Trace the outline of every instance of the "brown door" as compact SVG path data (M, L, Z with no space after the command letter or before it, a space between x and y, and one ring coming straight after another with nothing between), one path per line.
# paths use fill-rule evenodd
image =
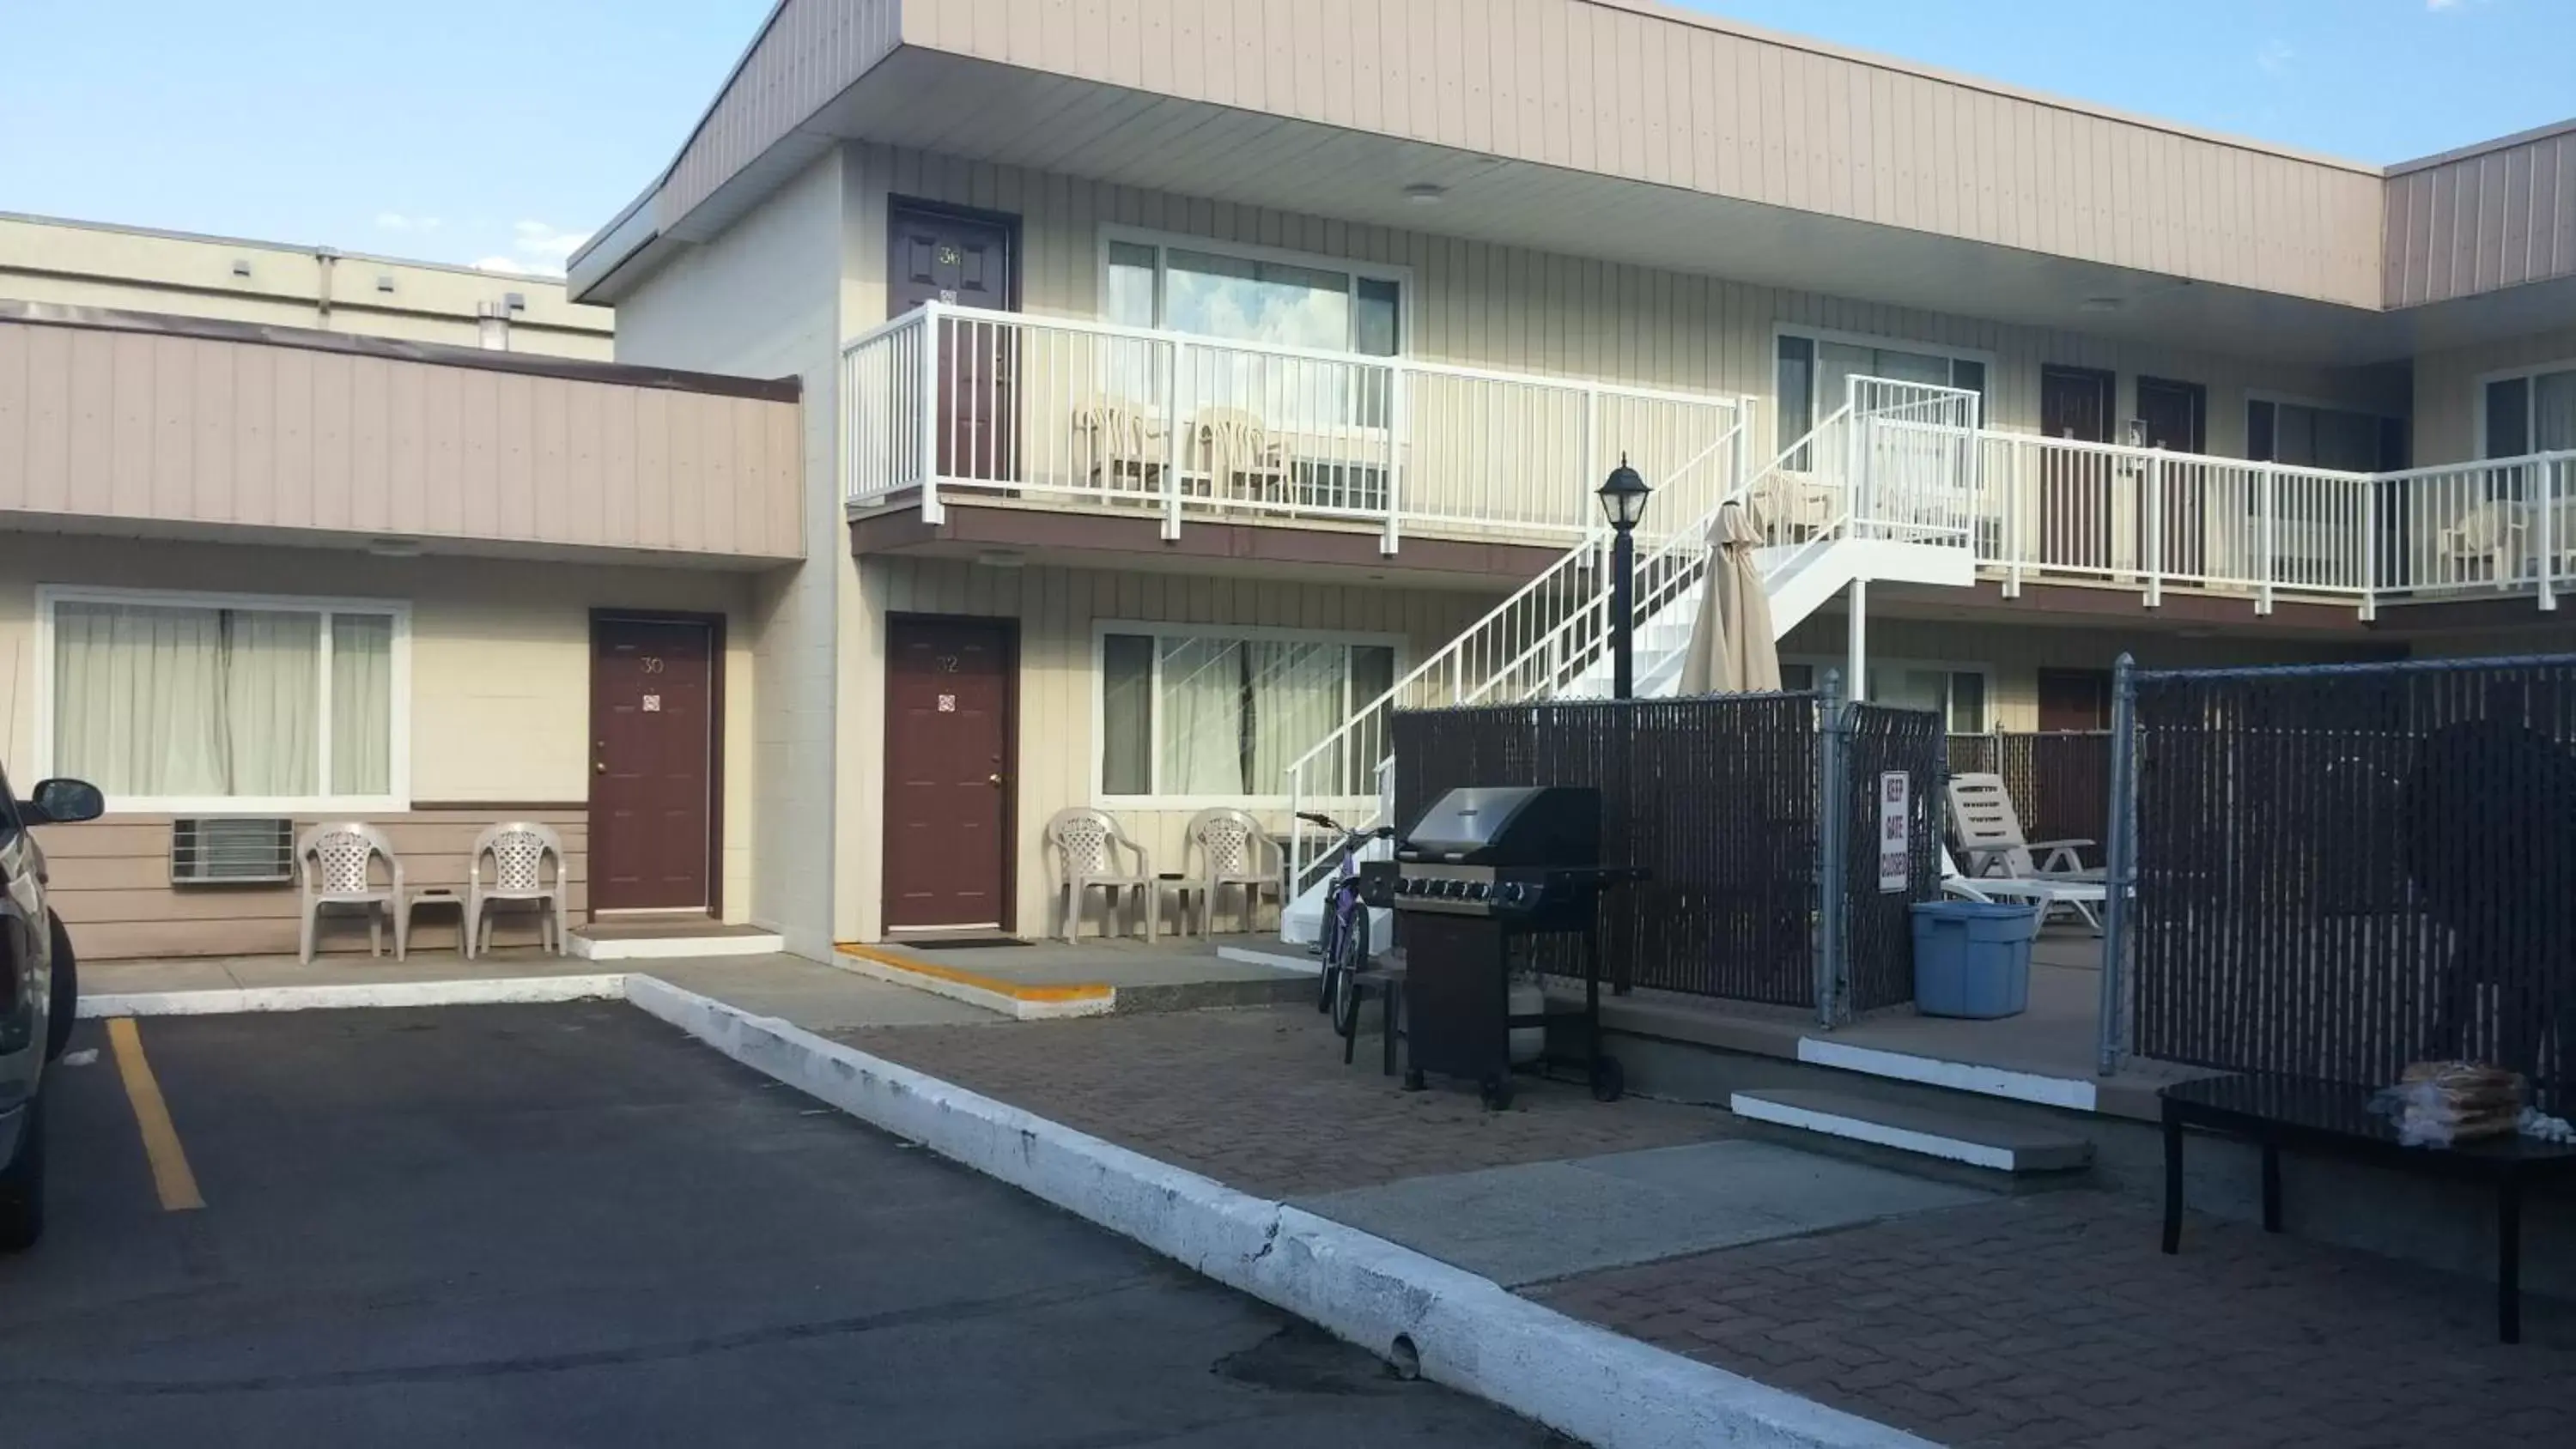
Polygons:
M600 615L593 622L592 706L593 760L589 816L589 887L592 910L712 910L717 739L715 730L717 627L713 621Z
M1012 422L1018 355L1017 327L987 320L951 318L941 324L939 342L937 455L940 474L950 477L1009 480L1017 475ZM1002 312L1017 310L1013 229L1006 222L902 205L892 210L889 265L889 317L898 317L930 301Z
M2113 677L2109 671L2041 669L2037 677L2039 728L2042 732L2099 731L2109 728Z
M2040 564L2101 573L2111 567L2111 459L2103 454L2050 453L2042 477ZM2045 436L2100 443L2111 441L2115 388L2114 374L2089 369L2049 366L2042 371L2042 430Z
M2158 472L2162 482L2154 492L2147 491L2142 479L2141 510L2151 502L2161 505L2153 534L2146 532L2148 519L2141 517L2141 538L2157 538L2157 568L2167 575L2197 579L2205 575L2208 510L2213 484L2220 480L2207 465L2179 458L2161 461ZM2199 455L2206 453L2206 390L2201 384L2140 376L2137 383L2137 405L2146 445L2180 454Z
M892 929L939 927L998 928L1008 925L1011 760L1015 755L1012 691L1016 639L1012 624L1000 621L899 618L890 623L887 686L885 924Z

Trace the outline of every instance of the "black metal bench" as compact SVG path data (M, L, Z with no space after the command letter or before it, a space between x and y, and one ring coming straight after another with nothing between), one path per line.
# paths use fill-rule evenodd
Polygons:
M2284 1146L2330 1153L2417 1173L2492 1185L2497 1194L2499 1337L2506 1344L2520 1341L2520 1224L2523 1189L2530 1183L2576 1175L2576 1147L2514 1135L2485 1139L2447 1148L2411 1147L2399 1143L2393 1121L2366 1108L2372 1092L2344 1084L2268 1074L2235 1074L2179 1083L2161 1090L2165 1175L2162 1251L2179 1252L2183 1198L2183 1145L2186 1126L2246 1139L2261 1147L2262 1224L2267 1232L2281 1231L2280 1151Z

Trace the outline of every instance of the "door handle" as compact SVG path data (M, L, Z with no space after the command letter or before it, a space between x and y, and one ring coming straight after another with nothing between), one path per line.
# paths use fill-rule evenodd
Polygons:
M988 776L988 783L996 787L1002 786L1004 782L1002 774L995 773Z
M604 775L608 772L604 761L597 761L594 766L595 774Z

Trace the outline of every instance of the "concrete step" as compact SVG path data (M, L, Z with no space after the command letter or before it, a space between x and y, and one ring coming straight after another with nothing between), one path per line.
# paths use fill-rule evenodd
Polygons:
M1779 1126L1799 1129L2013 1174L2069 1171L2089 1165L2093 1147L2085 1139L2047 1128L1960 1115L1935 1109L1881 1101L1826 1089L1776 1088L1732 1093L1728 1105L1738 1116Z

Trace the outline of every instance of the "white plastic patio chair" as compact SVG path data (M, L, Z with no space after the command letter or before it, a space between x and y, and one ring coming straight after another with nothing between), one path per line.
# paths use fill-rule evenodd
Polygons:
M1157 932L1155 878L1147 851L1127 836L1112 816L1094 807L1071 807L1058 811L1045 826L1045 837L1056 868L1057 894L1062 902L1063 938L1068 944L1078 940L1082 905L1091 889L1105 891L1101 934L1114 934L1119 890L1125 889L1142 902L1146 942L1154 942Z
M1185 839L1184 875L1190 888L1199 893L1199 932L1203 938L1212 934L1218 894L1227 887L1240 887L1243 898L1243 931L1256 932L1258 909L1263 895L1281 884L1285 875L1278 848L1251 814L1233 807L1215 807L1199 811L1188 823Z
M374 826L359 822L330 822L311 828L297 841L296 854L300 924L299 960L309 963L314 957L320 917L327 909L357 907L367 911L371 956L381 956L384 922L391 918L397 961L406 958L408 925L404 904L405 870L387 835ZM386 863L389 885L377 885L372 865L379 856Z
M543 823L521 821L496 824L480 832L471 851L465 908L467 956L490 950L491 922L488 908L497 904L534 903L538 908L539 946L561 956L566 950L567 914L565 855L559 834ZM487 858L492 864L492 883L485 885L484 869ZM545 867L551 858L551 874Z
M1946 787L1952 832L1965 858L1966 873L1973 877L2042 878L2078 878L2087 874L2079 850L2097 844L2089 839L2027 841L2013 802L2000 774L1968 773L1953 776Z
M2061 908L2072 910L2097 936L2103 930L2098 911L2106 899L2106 887L2102 882L2038 878L1984 877L1972 879L1961 874L1946 846L1941 851L1942 886L1947 893L1969 900L1990 903L1999 898L2040 905L2043 924Z

